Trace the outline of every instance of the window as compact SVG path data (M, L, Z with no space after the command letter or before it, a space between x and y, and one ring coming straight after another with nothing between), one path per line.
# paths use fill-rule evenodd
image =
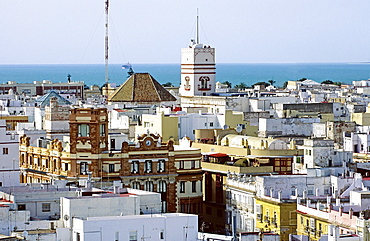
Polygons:
M159 181L157 187L157 192L166 192L166 187L167 189L166 185L166 182L164 181Z
M80 233L78 232L76 232L76 240L79 241L81 240Z
M195 160L191 160L191 169L195 169Z
M18 204L17 207L18 205L18 209L19 211L26 210L26 204Z
M131 164L131 173L139 173L139 162L137 161L133 161Z
M151 173L152 171L152 161L150 160L146 160L145 163L145 172L147 173Z
M87 162L81 162L80 165L80 174L86 175L88 171L88 166Z
M105 136L105 124L101 124L100 127L100 136Z
M154 190L154 186L152 181L147 181L146 183L145 181L145 186L144 190L147 191L153 192Z
M150 122L144 122L144 127L146 128L150 127Z
M197 191L196 190L197 181L192 181L192 191L193 193Z
M50 212L51 208L49 207L51 206L50 203L42 203L42 212Z
M309 195L313 195L314 193L313 189L308 189L307 194Z
M296 195L296 189L295 188L291 188L291 195L294 196Z
M210 122L209 126L212 127L213 127L213 122Z
M78 125L78 136L81 137L86 137L90 136L90 126L87 124L82 124Z
M159 237L160 235L160 239L164 239L164 230L161 230L160 233Z
M180 193L185 193L185 181L180 181Z
M132 184L132 188L135 189L141 190L140 189L140 182L133 182Z
M179 166L180 169L184 169L184 161L182 160L180 160L180 168Z
M129 241L138 241L137 236L137 230L130 230L129 233Z
M65 171L68 171L68 163L64 163L64 167Z
M296 157L296 163L301 163L301 157Z
M310 226L311 228L315 228L315 219L314 218L310 218Z
M157 172L164 172L165 170L165 160L162 159L158 161L157 168Z
M8 155L9 153L7 152L9 152L8 148L3 148L3 155Z
M162 201L162 213L168 212L167 211L167 202L166 201Z
M330 195L330 189L331 191L330 187L324 187L324 194L326 195Z
M111 173L115 172L115 165L113 164L109 164L109 173Z

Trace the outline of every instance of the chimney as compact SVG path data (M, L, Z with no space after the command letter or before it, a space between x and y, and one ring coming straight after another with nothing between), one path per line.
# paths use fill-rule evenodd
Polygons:
M350 207L349 214L350 219L352 219L353 215L353 209L351 208Z
M339 215L342 216L344 207L341 205L339 208Z
M278 192L278 200L281 201L282 197L282 192L280 189Z
M307 197L307 190L303 190L303 199L306 199Z

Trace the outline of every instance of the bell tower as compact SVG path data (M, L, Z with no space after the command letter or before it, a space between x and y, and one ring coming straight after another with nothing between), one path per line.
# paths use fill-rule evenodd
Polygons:
M215 77L216 73L215 62L215 48L205 45L201 44L199 38L199 17L197 13L196 34L196 38L191 40L191 42L188 48L182 48L181 53L181 80L179 92L180 92L180 96L209 96L215 92Z

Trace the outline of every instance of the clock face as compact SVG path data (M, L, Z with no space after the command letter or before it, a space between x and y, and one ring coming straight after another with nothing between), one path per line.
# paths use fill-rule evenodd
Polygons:
M146 140L145 142L146 146L150 146L151 144L151 140Z

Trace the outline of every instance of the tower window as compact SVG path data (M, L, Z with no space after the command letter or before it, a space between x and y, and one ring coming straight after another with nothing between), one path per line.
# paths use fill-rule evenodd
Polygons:
M81 162L80 165L80 174L86 175L88 170L88 166L87 162Z
M78 136L81 137L86 137L90 136L90 128L88 124L82 124L78 125Z
M100 136L105 136L105 124L101 124L100 127Z
M109 164L109 173L111 173L115 172L115 165L113 164Z
M200 84L200 89L208 89L208 83L206 82L210 81L210 78L207 76L202 76L199 78Z

